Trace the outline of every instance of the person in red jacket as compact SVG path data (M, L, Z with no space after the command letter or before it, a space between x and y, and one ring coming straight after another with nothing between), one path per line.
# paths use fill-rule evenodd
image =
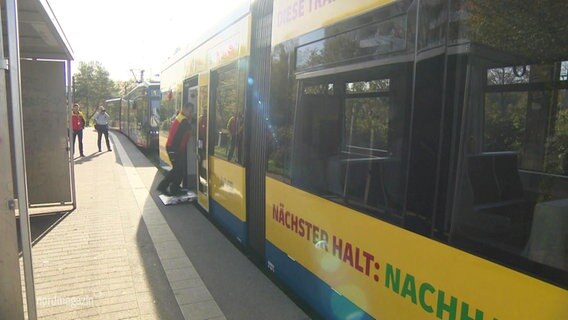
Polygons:
M83 145L83 131L86 122L83 113L79 110L80 108L79 103L74 103L72 111L72 119L73 141L73 154L75 149L75 143L77 136L79 143L79 148L80 156L84 158Z
M187 103L175 118L170 128L166 145L166 149L172 165L172 169L167 174L165 178L158 185L157 190L162 193L168 195L180 195L184 194L181 189L180 184L183 179L184 170L186 163L187 155L186 150L190 135L190 125L189 121L194 107L192 103Z

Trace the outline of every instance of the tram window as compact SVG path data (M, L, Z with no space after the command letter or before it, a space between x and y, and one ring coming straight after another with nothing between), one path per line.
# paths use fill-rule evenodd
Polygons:
M297 87L297 82L291 77L289 77L290 61L289 57L293 47L280 44L274 48L271 69L270 95L268 131L267 172L270 176L289 183L290 181L291 158L293 134L293 118L295 107Z
M345 152L356 151L363 154L384 156L388 154L388 140L389 98L352 98L346 99L346 109L344 123L344 127L348 130L344 130L344 140L346 144L344 147Z
M364 74L356 74L332 80L311 80L302 83L302 92L296 109L291 181L293 185L336 202L385 218L401 214L402 202L402 149L403 123L407 97L393 87L393 82L405 81L404 73L392 78L380 78L369 80L355 80ZM402 71L394 67L391 71Z
M431 0L429 1L424 1L420 2L420 19L418 29L418 49L423 50L441 45L444 41L444 36L446 32L448 18L447 20L448 11L447 6L449 1L439 0Z
M568 44L559 30L566 27L565 17L559 12L566 8L564 2L551 2L541 6L535 11L531 2L527 1L510 8L507 16L495 15L503 4L496 2L487 2L488 6L470 6L468 30L476 30L470 34L467 71L465 92L465 106L457 106L463 113L462 141L456 197L453 204L451 240L455 244L527 272L536 273L542 277L567 286L568 254L565 241L568 232L564 226L568 223L568 67ZM542 270L555 270L545 274ZM546 19L546 26L541 25Z
M159 112L160 104L160 100L153 99L150 103L151 103L150 107L151 111L150 120L150 125L152 128L156 128L159 126L160 122Z
M347 99L345 100L344 135L343 140L345 144L343 148L344 152L357 152L369 155L386 156L388 153L388 145L389 107L391 103L389 95L368 97L365 95L357 95L357 94L389 92L389 79L383 79L381 80L351 82L346 84L346 88Z
M523 169L555 174L564 174L564 169L561 165L564 157L565 133L564 125L566 104L562 103L566 98L566 89L560 89L554 92L543 87L545 79L541 73L530 73L531 67L523 67L520 75L512 68L500 68L501 72L496 72L497 68L488 70L488 90L484 98L484 120L483 151L489 152L500 151L514 151L518 153L519 168ZM556 105L551 105L555 98L560 102ZM535 66L537 71L543 67ZM559 75L557 81L561 81L561 75Z
M346 94L366 93L388 92L390 88L390 79L380 79L382 80L363 81L355 82L351 82L346 84Z
M530 68L530 64L529 66L522 65L524 66L505 67L497 68L492 68L487 71L487 85L503 85L519 83L529 83Z
M481 101L479 108L472 108L468 115L469 129L468 140L465 145L464 172L462 187L463 192L458 199L459 208L455 218L456 234L470 240L553 267L568 270L566 252L555 252L553 246L547 245L548 241L561 241L548 238L562 235L554 229L543 231L543 220L558 214L553 211L568 207L568 114L568 83L561 78L561 62L548 64L535 64L525 67L521 73L514 71L514 67L488 68L485 81L484 92L472 92L472 101Z
M243 163L243 156L242 152L244 129L244 85L241 76L242 71L237 62L227 67L223 68L217 72L214 97L215 101L213 102L215 118L214 127L211 132L212 136L213 152L215 156L234 162Z
M512 92L504 92L500 93L489 93L485 95L485 110L483 146L483 150L488 152L514 150L521 151L522 143L525 135L526 119L526 107L528 97L526 93Z
M297 53L296 68L300 70L333 64L355 59L359 59L392 53L406 49L406 16L400 16L385 21L360 28L356 30L350 31L302 46L297 49Z
M304 94L307 95L333 95L334 93L334 86L331 82L330 84L326 84L316 85L306 86L304 89Z

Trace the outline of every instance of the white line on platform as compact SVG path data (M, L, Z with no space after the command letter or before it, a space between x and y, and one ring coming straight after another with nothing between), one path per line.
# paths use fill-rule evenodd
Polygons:
M136 168L132 163L128 155L117 137L111 132L111 137L124 168L145 224L147 228L161 263L180 308L185 319L197 320L202 319L225 319L224 315L208 290L165 220L156 204L151 197L149 192L139 175Z

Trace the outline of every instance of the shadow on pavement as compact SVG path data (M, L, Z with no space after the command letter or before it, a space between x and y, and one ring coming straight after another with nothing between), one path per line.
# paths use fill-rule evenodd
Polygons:
M71 211L67 211L63 212L59 212L50 214L31 216L30 219L30 229L32 246L37 243L54 228L70 214L73 212ZM22 252L21 240L20 227L20 220L21 219L17 218L17 224L18 248L20 255Z
M166 275L163 269L157 253L147 229L142 219L140 219L137 231L137 240L138 250L142 260L147 280L150 286L153 301L148 303L153 305L157 314L159 315L159 319L184 319Z

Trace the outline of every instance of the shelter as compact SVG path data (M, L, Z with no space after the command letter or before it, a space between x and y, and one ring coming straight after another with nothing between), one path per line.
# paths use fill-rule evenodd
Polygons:
M19 214L26 289L26 297L29 319L36 319L29 221L30 208L46 208L59 211L61 206L76 208L73 169L68 128L71 102L70 89L72 50L47 0L0 0L1 15L0 68L0 163L2 167L0 171L0 277L2 281L0 288L0 319L24 319L23 304L15 217Z

